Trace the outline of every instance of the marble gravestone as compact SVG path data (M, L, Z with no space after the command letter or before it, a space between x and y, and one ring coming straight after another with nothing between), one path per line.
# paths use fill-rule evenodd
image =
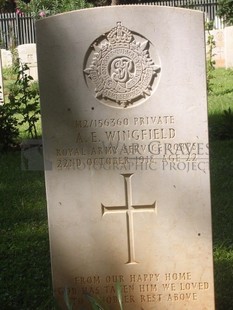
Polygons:
M1 58L2 62L2 67L4 68L11 67L13 64L12 58L12 54L11 51L4 49L0 49Z
M225 28L225 52L226 64L226 68L233 68L233 26L230 26Z
M44 154L54 294L64 308L64 293L66 289L75 309L91 309L85 298L86 293L99 298L113 310L119 309L116 294L116 282L121 285L124 310L187 310L214 310L214 304L209 168L209 157L206 97L205 46L202 12L174 8L138 5L98 8L76 11L44 19L37 23L37 45L42 111Z
M27 44L19 45L17 48L18 54L21 64L26 64L28 67L28 69L26 73L32 77L34 81L37 81L38 80L37 59L36 48L36 44L32 43L31 44Z

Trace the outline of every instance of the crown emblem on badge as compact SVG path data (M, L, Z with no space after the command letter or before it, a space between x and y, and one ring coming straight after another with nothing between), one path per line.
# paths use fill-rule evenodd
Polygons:
M122 26L120 21L119 23L118 21L117 26L118 27L115 27L111 30L107 36L107 38L110 44L126 43L130 43L132 41L133 37L131 33L127 28Z
M154 63L150 56L149 49L150 43L146 39L142 42L137 42L134 37L131 31L122 25L121 22L117 22L116 27L112 28L108 33L101 38L102 40L99 39L92 45L93 52L88 67L84 69L85 76L89 79L94 87L95 97L102 102L108 105L125 108L133 104L139 100L147 97L151 95L152 87L156 77L160 71L160 67ZM101 42L98 45L96 42Z

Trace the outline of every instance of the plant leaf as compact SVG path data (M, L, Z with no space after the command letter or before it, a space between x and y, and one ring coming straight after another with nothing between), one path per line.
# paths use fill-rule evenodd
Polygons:
M104 310L104 309L99 300L96 299L98 298L95 298L92 296L88 294L85 294L85 296L91 304L93 310Z
M64 293L64 300L68 310L72 310L73 308L71 301L70 301L67 288L65 288Z
M122 296L121 287L119 282L117 282L116 285L116 293L117 297L120 307L121 310L123 310L122 300Z

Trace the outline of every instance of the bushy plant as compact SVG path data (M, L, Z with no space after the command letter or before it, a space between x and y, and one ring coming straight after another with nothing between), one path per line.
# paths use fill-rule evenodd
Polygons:
M218 3L218 9L217 14L222 18L223 18L225 24L229 26L232 25L233 25L233 0L219 0Z
M31 0L29 4L28 2L27 5L24 1L20 0L17 3L18 10L22 11L20 12L25 12L30 13L36 18L42 18L48 16L53 15L64 12L91 7L92 5L84 0L59 0L61 1L55 0Z
M14 66L17 74L17 78L14 84L10 88L10 92L8 96L10 106L12 110L18 117L18 124L27 126L25 130L30 138L37 138L38 136L36 124L40 118L39 89L37 83L33 83L33 78L26 71L30 68L26 64L22 64L18 61Z
M12 148L17 146L18 139L19 135L19 131L17 127L17 119L15 118L14 113L11 108L9 104L2 104L4 105L0 105L0 151L6 151Z
M206 71L207 79L207 90L209 94L212 90L212 86L213 72L215 69L215 64L214 55L215 55L213 51L216 46L216 41L215 43L214 37L210 32L213 28L213 23L211 22L207 22L209 23L206 23L205 27L208 34L207 41L207 52L208 50L207 57L207 73Z
M0 13L2 13L13 12L15 8L15 3L14 1L0 0Z

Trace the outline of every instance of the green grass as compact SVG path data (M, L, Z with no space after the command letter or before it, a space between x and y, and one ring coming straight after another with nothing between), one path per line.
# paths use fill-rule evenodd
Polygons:
M233 70L227 69L229 70L223 69L216 69L213 73L214 77L212 81L211 82L212 86L212 90L209 95L209 114L210 116L217 115L224 110L228 109L229 107L233 107Z
M211 162L211 188L212 210L214 254L215 276L215 289L217 310L229 310L233 309L232 297L233 277L233 194L232 196L233 188L233 140L227 141L215 141L211 143Z
M0 308L4 310L47 310L55 309L52 295L52 291L47 220L44 178L43 171L22 171L21 166L21 160L19 151L0 154L0 233L1 237L0 250L1 281L0 290ZM217 310L233 310L232 294L233 280L233 197L232 193L233 185L233 139L219 140L219 136L213 135L210 142L211 174L211 186L213 229L216 307ZM209 120L211 128L215 128L216 124L222 124L224 111L233 106L233 71L220 69L214 72L213 91L209 97Z
M13 67L9 67L7 68L3 68L3 75L4 89L4 93L5 99L6 101L9 94L9 89L11 85L15 82L16 78L16 73L14 71Z
M1 154L0 159L0 169L1 173L0 182L0 215L1 223L0 228L1 240L0 249L1 265L0 308L6 310L15 309L19 310L24 309L51 309L51 307L46 308L46 304L52 299L51 287L50 266L48 234L46 204L45 197L44 177L43 172L21 171L21 165L20 152L13 152L15 153Z
M211 80L212 90L209 95L209 121L210 135L211 139L220 139L233 138L233 70L218 69L213 72L214 78Z

